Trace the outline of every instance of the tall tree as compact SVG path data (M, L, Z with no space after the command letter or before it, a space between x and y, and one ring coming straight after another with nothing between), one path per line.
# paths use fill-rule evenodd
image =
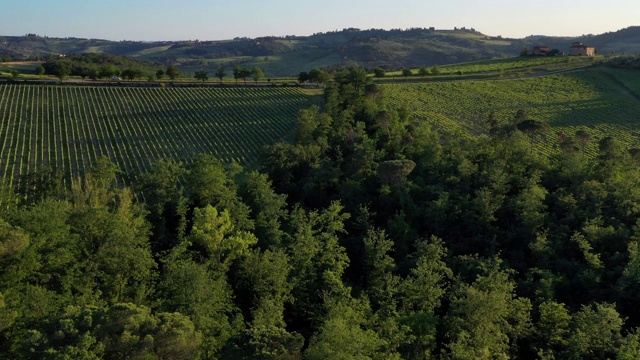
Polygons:
M318 85L325 83L330 79L330 77L328 73L320 69L316 68L313 69L308 72L309 77L309 81L310 80Z
M409 76L412 76L412 71L409 69L406 68L402 70L402 76L406 77L404 78L407 79L408 79Z
M419 69L419 75L424 78L426 76L429 74L429 69L425 66L424 66Z
M180 75L180 71L178 69L175 65L172 64L168 66L165 72L166 75L170 78L172 82Z
M258 67L256 67L251 70L251 75L256 84L261 80L264 78L264 74L262 70Z
M195 70L194 78L198 80L201 80L203 83L208 80L208 75L207 71L201 70L197 70L196 72Z
M481 262L482 274L478 275L471 285L463 283L456 284L450 297L451 305L445 319L447 328L447 336L450 341L447 346L454 358L467 359L482 359L507 358L514 357L518 339L527 336L530 328L530 316L531 304L527 298L520 298L515 295L515 282L509 278L511 273L500 269L501 261L495 258Z
M223 79L227 74L223 65L220 65L216 71L215 75L220 81L221 84L223 80Z
M42 65L38 65L40 66L36 67L35 74L39 77L40 77L45 74L45 69Z
M239 78L243 79L245 86L246 84L247 77L251 76L252 72L252 71L246 68L241 68L239 74L238 73Z
M241 77L242 68L238 65L234 65L233 70L232 72L235 80L235 84L237 85L238 79L242 78Z

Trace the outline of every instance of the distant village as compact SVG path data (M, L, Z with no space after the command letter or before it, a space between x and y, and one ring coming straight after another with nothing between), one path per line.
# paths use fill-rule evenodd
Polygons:
M595 56L597 52L595 47L588 46L580 42L574 42L570 47L568 55L571 56ZM566 55L565 53L560 51L557 49L552 49L547 46L536 46L526 55Z

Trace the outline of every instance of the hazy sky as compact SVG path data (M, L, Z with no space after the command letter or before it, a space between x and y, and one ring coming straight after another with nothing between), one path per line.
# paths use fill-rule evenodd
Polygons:
M567 36L614 31L633 25L640 25L640 0L584 0L580 1L558 0L534 0L530 1L510 0L393 0L325 0L319 1L297 0L113 0L94 1L88 0L13 0L4 2L0 7L0 35L21 35L32 33L54 37L78 37L117 40L209 40L228 39L239 36L254 37L272 35L306 35L352 27L364 29L385 28L434 27L438 29L451 29L455 27L473 28L488 35L508 37L522 37L534 34Z

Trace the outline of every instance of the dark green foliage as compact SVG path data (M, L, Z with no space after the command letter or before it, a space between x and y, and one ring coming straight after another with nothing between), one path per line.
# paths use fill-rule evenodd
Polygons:
M204 82L208 80L207 72L203 70L199 70L195 72L194 77L195 79L200 80L204 83Z
M100 78L108 78L118 74L126 69L130 70L134 69L143 73L156 71L161 65L139 60L124 56L105 54L85 53L56 58L51 59L42 64L46 74L51 74L60 77L61 72L65 77L70 75L84 78L88 76L92 78L91 74L94 69L100 69ZM60 70L65 68L66 71Z
M443 359L548 358L569 359L638 358L640 315L636 302L640 294L640 164L615 137L598 137L598 156L592 159L583 154L591 136L584 130L559 135L555 152L544 154L530 142L544 140L546 127L521 110L506 124L490 115L486 126L496 130L492 137L456 138L412 118L407 108L389 104L360 67L339 72L325 90L325 103L298 112L295 143L280 142L265 148L259 171L244 170L206 153L189 160L188 166L168 160L154 162L147 172L135 174L136 191L120 185L124 173L107 158L98 158L88 172L68 186L53 169L25 176L16 191L0 186L0 357L22 359L48 358L295 359Z
M180 75L180 71L178 69L175 65L171 64L172 65L169 65L165 71L165 74L173 81Z

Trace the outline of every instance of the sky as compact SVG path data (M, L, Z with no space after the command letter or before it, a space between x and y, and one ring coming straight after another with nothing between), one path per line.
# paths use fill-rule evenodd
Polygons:
M345 28L380 29L423 27L441 29L460 27L473 28L487 35L520 38L531 35L572 36L587 34L598 34L640 24L640 0L585 0L579 1L557 0L484 0L480 1L466 0L323 0L319 1L297 0L116 0L14 0L4 1L0 9L0 35L15 36L31 33L52 37L70 37L146 41L171 40L217 40L245 37L303 35L338 30Z

